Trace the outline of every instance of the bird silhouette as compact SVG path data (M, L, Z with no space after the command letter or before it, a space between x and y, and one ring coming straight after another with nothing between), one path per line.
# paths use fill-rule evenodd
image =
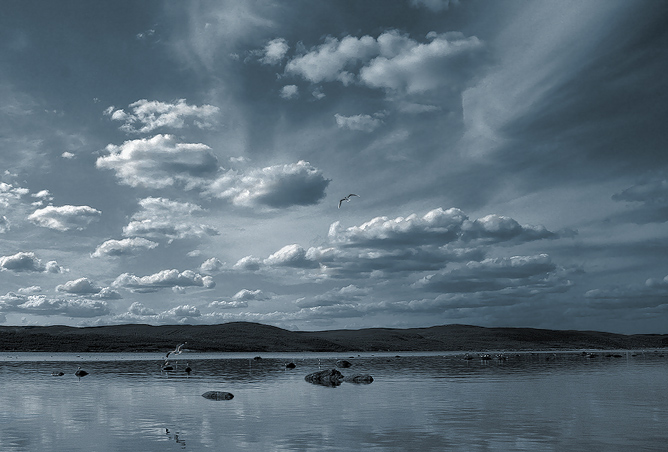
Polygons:
M87 371L84 370L83 371L79 365L77 371L75 371L75 377L76 375L79 379L79 380L83 377L89 374Z
M183 343L178 345L175 349L176 350L171 351L166 354L165 358L168 358L170 354L177 354L177 355L182 353L182 348L188 343L186 342Z
M360 197L359 195L351 193L345 197L339 200L338 207L339 209L341 206L341 205L344 201L349 202L350 202L350 198L354 196L355 197Z

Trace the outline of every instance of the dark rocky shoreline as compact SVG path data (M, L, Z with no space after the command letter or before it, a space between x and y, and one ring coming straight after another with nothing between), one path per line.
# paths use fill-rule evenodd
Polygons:
M307 331L290 331L267 325L245 322L233 322L217 325L170 325L166 326L130 325L91 327L45 326L0 326L0 352L155 352L173 349L175 344L187 342L190 350L205 352L285 352L420 351L512 350L634 349L660 348L668 347L668 334L627 335L594 331L554 330L526 328L491 328L463 325L447 325L424 328L399 329L377 328L354 330Z

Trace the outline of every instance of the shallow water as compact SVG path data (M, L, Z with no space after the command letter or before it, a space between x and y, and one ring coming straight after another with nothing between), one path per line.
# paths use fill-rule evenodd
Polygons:
M0 451L167 451L171 450L282 451L566 451L664 451L668 440L668 356L658 352L619 352L615 358L599 352L597 358L586 358L579 353L509 354L507 360L464 360L462 354L297 354L293 355L263 354L261 360L252 360L253 355L184 353L178 356L176 371L168 373L160 372L161 354L86 354L0 353ZM321 369L333 369L337 359L346 359L354 364L342 374L369 373L375 378L368 386L345 383L333 388L306 383L303 376ZM232 392L233 400L211 402L200 395L211 390ZM90 373L83 379L73 376L78 365ZM183 370L187 361L194 370L188 377ZM296 369L285 369L285 362L295 362ZM64 371L64 376L51 376L53 371Z

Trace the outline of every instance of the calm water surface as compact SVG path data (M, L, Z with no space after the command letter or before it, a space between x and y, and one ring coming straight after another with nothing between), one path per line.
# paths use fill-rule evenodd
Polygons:
M265 354L257 362L252 355L185 353L179 356L177 369L169 374L161 372L161 354L86 354L0 353L0 451L168 451L173 450L288 451L665 451L668 444L668 354L653 352L622 352L611 358L600 352L596 358L585 358L579 353L509 354L507 360L464 360L462 354L303 354L291 355ZM342 374L369 373L375 381L367 385L344 383L335 388L308 384L303 376L321 369L333 369L337 359L346 359L354 364ZM233 400L211 401L200 396L210 390L232 392ZM73 373L79 365L90 374L79 380ZM188 361L194 372L189 376L183 371ZM295 362L296 369L285 369L285 362ZM50 375L61 370L64 376Z

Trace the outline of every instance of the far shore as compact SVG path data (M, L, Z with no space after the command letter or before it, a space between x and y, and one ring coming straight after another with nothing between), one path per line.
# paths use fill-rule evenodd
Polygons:
M643 334L629 335L592 331L556 330L525 328L491 328L467 325L446 325L423 328L398 329L388 328L376 328L353 330L307 331L290 331L263 324L244 322L233 322L215 325L175 325L155 326L135 324L95 327L39 326L0 326L0 352L36 352L101 353L108 352L165 353L179 344L186 343L185 349L195 352L235 352L250 353L323 352L349 353L364 352L470 352L481 351L517 352L521 351L550 352L586 350L641 350L662 349L668 347L668 334Z

